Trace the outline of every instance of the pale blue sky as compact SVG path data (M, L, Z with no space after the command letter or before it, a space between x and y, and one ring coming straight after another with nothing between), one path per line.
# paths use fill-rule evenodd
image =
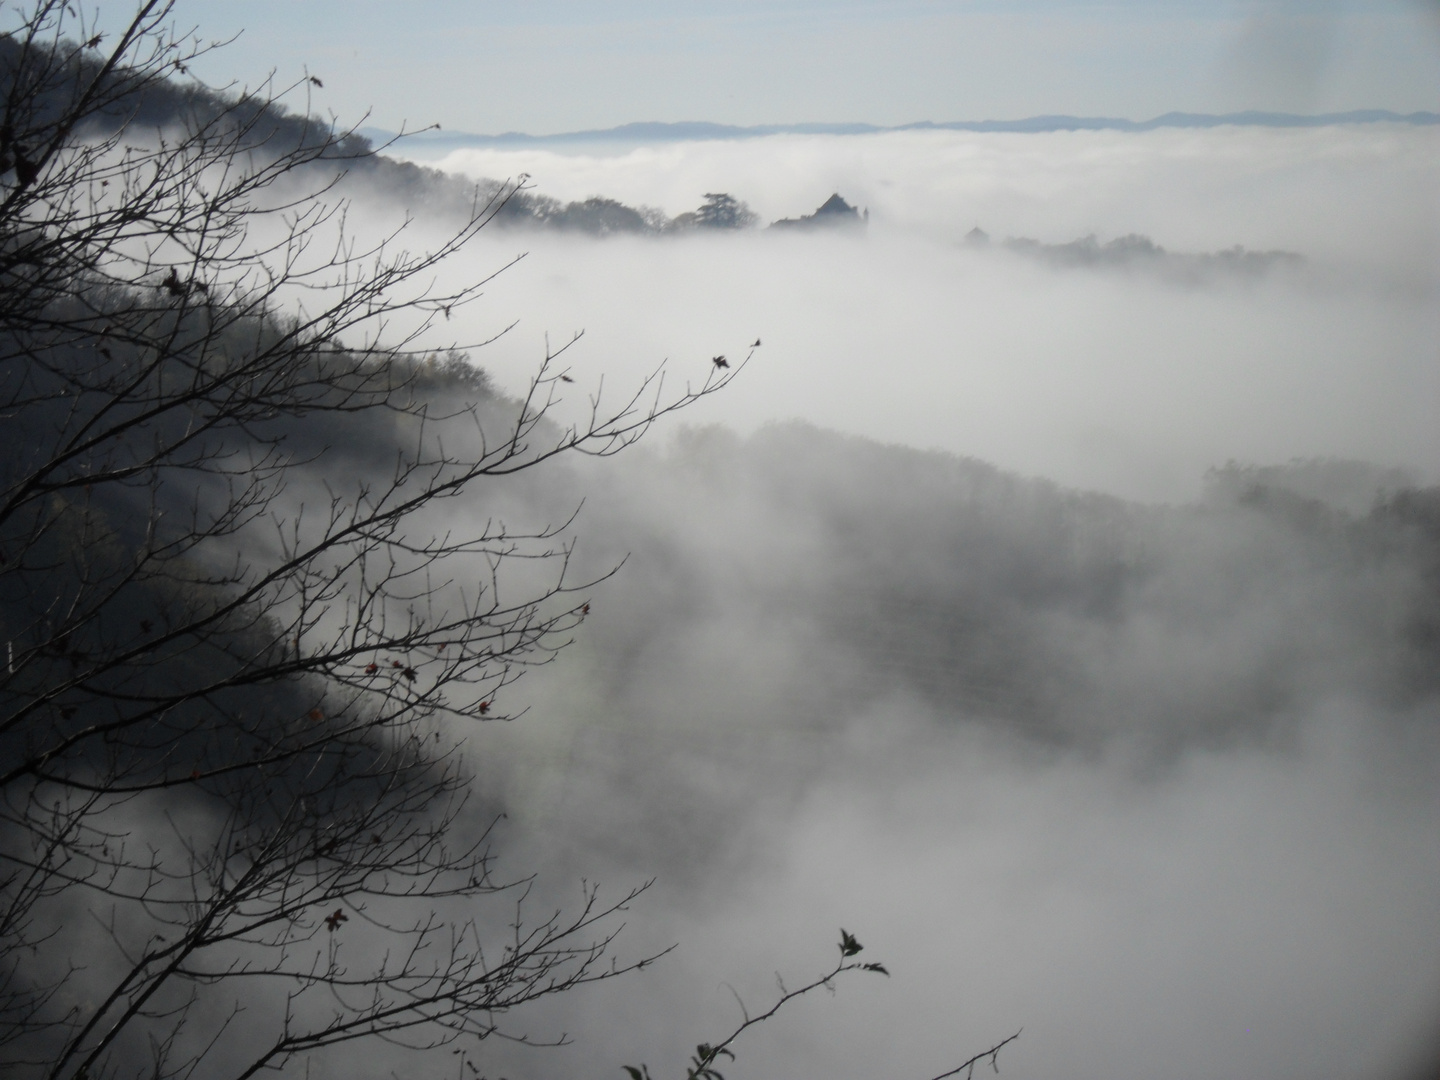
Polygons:
M1046 113L1146 118L1171 110L1222 112L1253 108L1314 113L1368 107L1440 111L1440 0L1068 0L897 0L887 3L856 0L656 0L497 2L489 0L181 0L177 18L211 36L243 35L204 69L208 79L251 81L273 67L285 79L307 67L326 83L313 104L351 122L368 109L376 126L440 124L449 129L546 133L649 120L706 120L738 124L849 121L894 124L917 120L1010 119Z

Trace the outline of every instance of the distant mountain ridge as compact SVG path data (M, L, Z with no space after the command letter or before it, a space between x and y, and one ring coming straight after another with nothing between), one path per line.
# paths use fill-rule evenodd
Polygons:
M1396 113L1382 108L1335 113L1305 115L1251 110L1225 114L1171 112L1142 122L1119 118L1047 115L1015 120L955 121L949 122L920 121L902 125L888 126L859 123L811 123L741 126L699 121L685 122L637 122L604 129L537 135L520 132L482 134L428 130L405 135L405 142L415 145L480 145L582 142L651 142L715 140L760 137L778 134L866 134L919 130L943 130L1024 133L1112 130L1137 133L1163 128L1210 128L1229 125L1287 128L1310 128L1344 124L1397 123L1421 126L1440 125L1440 112ZM381 144L393 139L397 133L377 128L361 128L360 133Z

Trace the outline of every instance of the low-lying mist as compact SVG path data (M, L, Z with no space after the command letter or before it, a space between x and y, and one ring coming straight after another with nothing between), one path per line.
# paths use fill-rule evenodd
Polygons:
M862 235L783 234L756 230L684 237L584 237L494 229L467 256L477 276L522 250L528 257L490 286L488 303L440 328L457 340L480 340L518 318L520 325L478 357L507 389L518 390L544 347L583 327L588 339L573 355L578 386L592 390L601 373L624 384L668 357L676 377L697 377L714 354L734 355L758 336L765 344L741 382L703 416L747 432L766 421L797 418L891 442L949 450L1075 486L1149 500L1194 499L1205 469L1231 461L1267 463L1333 455L1407 468L1426 480L1440 479L1437 265L1440 133L1423 127L1377 125L1300 130L1242 128L1126 134L1106 132L1011 135L912 132L870 136L801 136L641 147L612 157L538 150L458 151L440 163L470 175L529 176L539 191L567 200L602 195L679 214L716 190L746 201L767 221L809 213L834 191L871 213ZM1152 258L1055 258L1058 248L1094 236L1097 250L1136 234L1165 250ZM1285 253L1287 258L1258 263L1217 257L1238 247L1251 254ZM977 225L994 241L983 249L964 240Z
M455 270L478 278L522 250L527 257L431 330L435 349L507 333L473 357L505 392L520 390L546 349L587 333L558 363L569 379L557 419L669 362L669 378L700 383L716 355L750 363L733 386L627 455L480 492L446 527L495 516L520 524L564 521L580 503L576 577L624 566L592 593L593 612L559 659L506 693L520 721L465 734L485 808L504 807L501 858L559 903L582 877L626 887L656 876L621 942L635 956L679 942L680 950L629 984L557 1000L547 1029L570 1032L571 1049L489 1048L489 1075L616 1077L625 1063L677 1075L691 1046L718 1036L777 991L825 968L842 924L893 972L796 1005L741 1045L732 1075L933 1076L1024 1026L1000 1064L1010 1077L1424 1076L1440 1002L1440 425L1437 132L1379 126L1281 131L794 137L642 148L608 157L535 150L456 153L443 166L481 177L521 174L561 200L600 195L676 214L727 191L769 220L809 213L834 191L871 212L864 232L605 237L488 228ZM354 192L364 229L396 220L400 208L363 186ZM437 229L421 215L409 242Z
M470 737L481 789L506 811L503 852L557 898L581 876L625 886L657 876L624 939L636 954L679 941L679 950L629 987L564 998L552 1019L576 1040L567 1051L493 1050L505 1075L614 1077L627 1062L677 1073L694 1043L715 1038L776 992L825 967L842 924L895 973L799 1004L742 1045L733 1075L933 1076L1024 1026L1000 1064L1010 1077L1424 1076L1440 1005L1440 510L1440 394L1435 131L1380 127L1002 136L924 133L648 146L609 156L530 150L461 151L440 164L477 177L529 174L540 191L565 200L600 195L677 214L717 190L747 201L766 221L810 212L834 191L871 212L860 235L745 233L603 239L489 229L467 257L477 269L530 253L489 287L487 303L439 327L462 343L519 325L475 357L510 392L521 387L544 349L587 331L565 360L573 409L669 360L670 378L700 380L715 355L753 358L736 385L638 452L490 494L475 513L558 521L583 500L575 569L598 574L623 561L570 650L511 691L530 713ZM1138 258L1055 257L1093 250L1134 234L1165 250ZM1235 248L1285 257L1225 260Z
M786 424L743 439L718 428L681 433L664 453L640 452L491 504L509 516L550 519L584 494L576 570L598 572L629 554L618 576L594 591L592 616L562 659L511 691L532 708L518 723L471 737L481 789L507 808L502 850L561 894L580 876L621 884L659 877L624 938L634 950L680 942L680 950L631 986L567 1000L553 1022L577 1038L573 1050L500 1057L509 1075L597 1075L641 1059L677 1071L687 1049L740 1019L730 986L752 1011L829 960L839 925L855 931L895 977L840 987L835 999L806 1002L744 1044L734 1074L932 1075L1024 1026L1001 1066L1014 1076L1402 1075L1420 1061L1440 997L1440 799L1440 684L1434 659L1440 624L1440 503L1390 471L1337 462L1214 472L1196 504L1158 508L1015 477L985 464Z

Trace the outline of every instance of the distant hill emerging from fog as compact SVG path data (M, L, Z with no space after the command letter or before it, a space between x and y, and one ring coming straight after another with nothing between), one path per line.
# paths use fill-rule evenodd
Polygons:
M1138 133L1163 128L1211 128L1230 125L1287 128L1308 128L1347 124L1397 123L1421 126L1440 125L1440 113L1424 112L1401 114L1387 110L1371 109L1313 115L1250 111L1216 115L1173 112L1145 121L1114 118L1050 115L1014 120L957 121L945 122L920 121L902 125L886 126L858 123L803 123L783 125L738 126L706 122L637 122L606 129L539 135L517 132L486 134L429 130L404 135L404 148L434 152L473 146L537 143L605 142L663 142L737 139L782 134L821 134L842 135L921 130L1027 133L1112 130ZM360 133L378 143L389 143L397 133L377 128L361 128Z
M1011 237L999 242L997 246L1007 251L1063 268L1137 269L1150 271L1168 279L1185 282L1195 282L1220 275L1241 276L1259 276L1278 266L1296 267L1306 262L1302 255L1285 251L1252 251L1239 246L1217 252L1201 253L1170 252L1143 234L1130 234L1101 243L1093 234L1067 243L1049 244L1030 238ZM977 225L964 239L965 247L984 250L992 245L992 239Z
M785 133L851 134L922 129L1026 132L1109 129L1143 131L1161 127L1215 127L1226 123L1305 128L1329 124L1391 122L1423 125L1440 123L1440 113L1415 113L1404 116L1381 110L1310 116L1254 112L1214 116L1173 113L1148 121L1052 116L1024 120L911 124L888 128L864 124L809 124L739 127L708 123L638 123L605 130L542 136L513 133L491 136L428 130L403 135L366 127L337 136L328 120L294 113L277 103L258 98L237 105L233 96L185 79L158 79L91 116L82 135L101 137L123 128L161 132L178 126L198 130L221 114L244 119L249 143L256 152L281 154L300 146L328 144L304 169L328 172L342 194L379 193L411 212L463 217L488 204L495 225L564 231L598 236L679 234L702 230L740 230L760 222L743 200L727 192L707 192L697 208L672 217L656 207L630 206L601 194L568 203L512 182L457 176L400 156L427 157L466 146L523 143L609 141L613 143L739 138ZM1092 236L1057 246L1016 237L1002 241L1002 247L1061 266L1145 267L1189 279L1218 273L1259 273L1276 263L1298 261L1298 256L1283 252L1249 252L1237 247L1220 253L1171 253L1138 234L1100 243ZM772 223L782 230L816 231L863 227L869 216L836 193L811 212ZM0 69L15 65L19 43L0 36ZM118 76L102 74L95 59L83 55L76 61L104 83ZM966 240L972 247L989 239L978 228Z

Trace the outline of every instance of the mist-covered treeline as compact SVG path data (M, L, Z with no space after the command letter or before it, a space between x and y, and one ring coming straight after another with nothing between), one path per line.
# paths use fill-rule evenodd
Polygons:
M180 126L204 124L224 115L245 128L247 144L257 152L276 156L309 146L316 147L320 159L309 167L332 177L342 173L410 209L444 217L466 216L478 205L495 204L494 225L539 227L597 235L678 233L697 228L738 228L755 221L743 204L722 193L707 196L696 210L672 218L652 207L636 207L599 195L584 200L563 202L533 190L517 189L511 180L484 179L474 182L387 155L384 150L404 147L404 135L378 149L370 139L356 131L335 131L331 124L305 112L296 112L268 95L238 95L234 91L217 90L187 79L179 68L169 78L151 81L133 89L122 84L123 74L104 71L101 57L81 51L66 58L66 81L75 85L92 81L106 98L105 107L89 111L75 133L82 138L106 137L119 130L163 132ZM19 69L23 45L14 35L0 35L0 65L11 71ZM57 84L46 93L42 113L59 115L66 105Z
M407 139L402 133L380 147L359 131L342 131L332 140L332 125L270 99L246 99L241 106L250 144L271 155L322 142L323 172L344 172L341 189L379 197L434 219L462 218L478 205L493 205L493 226L535 228L590 235L684 235L696 230L730 230L754 226L760 218L744 202L724 192L707 193L697 209L671 216L654 206L633 206L600 193L581 200L561 200L507 179L471 178L403 159ZM1061 265L1157 268L1171 276L1191 280L1221 274L1257 274L1300 258L1291 252L1251 252L1238 245L1212 254L1171 253L1144 236L1128 235L1100 244L1093 235L1064 244L1048 244L1022 237L1005 239L1005 248ZM87 116L81 135L101 136L123 126L161 131L182 123L196 123L235 111L234 95L177 77L149 83L136 91L114 95L105 108ZM810 214L774 221L776 228L843 228L860 222L859 212L836 194ZM99 61L82 53L73 61L78 79L98 74ZM0 38L0 63L14 64L19 45L12 37ZM983 246L990 240L977 227L966 240L972 246Z
M1074 1058L1076 1038L1111 1048L1080 1074L1142 1076L1169 1059L1187 1076L1240 1017L1269 1035L1212 1054L1287 1076L1324 1057L1398 1077L1430 1051L1424 1027L1440 989L1440 955L1421 939L1436 895L1432 856L1440 705L1440 495L1394 470L1335 460L1215 468L1198 502L1158 506L1073 490L953 455L885 445L792 422L741 437L718 427L683 430L666 448L502 496L507 513L552 515L584 499L577 559L595 567L626 559L568 656L524 685L532 722L475 751L481 783L509 809L513 843L556 871L661 874L661 925L682 943L678 967L635 1003L579 999L557 1014L598 1046L673 1045L665 1020L723 1007L724 991L701 993L715 976L761 996L765 965L795 964L807 927L858 909L915 983L889 986L915 1018L879 1032L870 1013L894 1017L882 994L833 1008L867 1035L833 1045L829 1016L818 1014L756 1050L783 1062L937 1058L949 1002L963 1003L964 1032L1040 1014L1045 1035L1014 1059L1045 1076ZM1326 990L1310 979L1344 957L1353 980Z
M1189 505L1147 505L1016 476L979 461L875 443L794 423L766 427L744 439L718 427L686 430L663 455L650 453L533 496L550 513L585 494L583 554L598 566L629 555L606 612L585 638L593 708L665 726L668 694L679 691L704 717L675 722L724 742L734 728L828 729L896 694L922 701L948 724L976 724L1081 754L1122 747L1138 764L1167 762L1190 747L1286 747L1300 722L1325 700L1344 698L1391 717L1429 717L1440 693L1440 490L1410 487L1404 474L1356 463L1312 461L1262 468L1232 464L1212 471L1203 500Z
M696 227L732 227L752 219L717 212L712 198L695 212L673 219L652 208L634 208L601 196L565 203L531 190L516 190L509 180L484 180L474 183L385 155L367 137L355 131L335 131L332 124L304 111L296 111L269 95L212 88L186 78L183 68L174 68L167 78L126 87L123 73L105 71L102 57L81 50L65 58L65 79L54 83L43 95L42 115L60 115L67 104L61 86L94 83L105 99L105 107L88 111L74 134L84 138L101 138L121 130L162 132L185 125L204 124L224 115L245 128L247 145L259 152L278 156L310 145L319 150L322 173L349 172L355 179L384 189L386 196L412 208L449 216L469 214L477 204L498 203L495 224L526 225L595 234L676 232ZM16 35L0 35L0 66L10 72L20 70L24 43ZM393 145L403 147L403 135Z

